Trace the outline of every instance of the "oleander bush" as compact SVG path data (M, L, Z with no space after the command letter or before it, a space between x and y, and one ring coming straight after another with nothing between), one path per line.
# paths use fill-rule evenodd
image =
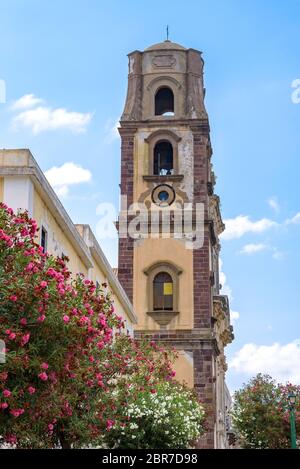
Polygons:
M204 430L204 410L193 391L177 383L171 382L163 382L153 389L137 390L133 387L131 391L127 396L126 402L119 417L115 422L110 432L106 433L103 440L109 448L137 448L146 449L169 448L187 448L200 437Z
M253 378L239 390L235 393L234 397L232 413L233 425L237 433L240 446L244 448L261 449L277 449L290 447L290 431L289 412L288 395L292 390L297 396L295 411L297 433L300 434L300 386L289 383L285 385L276 383L270 376L259 374Z
M152 342L145 341L137 342L123 333L123 320L115 314L112 300L106 285L96 288L95 284L81 275L72 275L67 266L67 259L56 258L44 252L36 242L37 224L24 212L16 214L4 204L0 204L0 339L5 342L6 362L0 365L0 446L9 444L17 448L74 448L88 445L95 446L106 434L111 438L115 422L126 427L130 418L122 421L117 416L122 416L133 387L138 392L151 392L165 382L171 382L174 375L171 364L174 354L165 351Z

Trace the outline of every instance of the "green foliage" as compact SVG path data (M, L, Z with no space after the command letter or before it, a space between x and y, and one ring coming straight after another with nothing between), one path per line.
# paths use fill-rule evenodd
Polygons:
M270 376L259 374L242 387L243 388L235 393L232 414L233 424L238 434L240 442L243 448L256 448L260 449L267 448L273 449L290 447L290 431L289 418L288 393L293 390L298 397L295 411L297 427L297 431L300 432L300 386L287 385L277 384Z

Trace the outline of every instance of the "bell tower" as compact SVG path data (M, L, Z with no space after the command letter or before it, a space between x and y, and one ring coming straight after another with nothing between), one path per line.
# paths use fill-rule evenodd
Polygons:
M141 51L135 51L129 54L128 90L119 130L121 138L121 190L122 202L119 217L119 256L118 277L132 302L138 318L135 334L139 337L147 335L158 341L176 348L179 354L176 365L177 379L195 388L206 408L208 430L199 443L199 447L208 448L226 447L225 382L226 362L223 349L233 338L228 301L219 291L219 236L224 229L219 207L219 198L214 192L215 180L211 162L212 153L208 118L204 103L205 89L203 83L203 60L199 51L184 47L168 40ZM198 241L194 243L196 227L200 228ZM186 217L190 223L192 234L186 230ZM139 223L134 222L135 214L139 214Z

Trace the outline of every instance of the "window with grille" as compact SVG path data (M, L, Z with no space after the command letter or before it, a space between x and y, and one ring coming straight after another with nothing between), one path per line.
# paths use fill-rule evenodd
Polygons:
M157 274L154 278L153 283L153 307L154 311L161 310L161 311L166 310L173 311L173 282L172 278L167 272L162 272Z

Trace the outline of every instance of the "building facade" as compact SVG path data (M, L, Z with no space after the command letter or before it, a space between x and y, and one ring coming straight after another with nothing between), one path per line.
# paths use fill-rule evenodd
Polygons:
M212 152L208 116L204 105L203 60L199 51L185 48L168 40L141 51L135 51L129 54L128 90L119 130L121 138L121 208L118 221L119 235L119 258L118 277L134 307L138 317L135 333L137 337L149 336L177 349L180 355L175 366L178 379L195 388L207 408L209 430L198 444L200 448L226 448L225 397L225 373L227 367L223 348L233 339L228 300L226 296L220 295L218 259L220 248L219 236L224 229L219 206L219 198L214 192L215 180L211 162ZM191 222L191 231L184 231L185 215ZM193 242L200 219L199 243ZM124 229L124 219L128 223Z
M39 227L37 242L50 254L57 256L66 255L69 259L68 267L73 274L82 273L87 278L99 284L107 283L112 293L116 313L124 318L128 333L133 334L133 327L137 320L132 305L97 241L89 225L74 225L60 201L55 193L29 150L25 149L0 150L0 201L4 202L15 211L19 209L28 210L29 216L36 220Z

